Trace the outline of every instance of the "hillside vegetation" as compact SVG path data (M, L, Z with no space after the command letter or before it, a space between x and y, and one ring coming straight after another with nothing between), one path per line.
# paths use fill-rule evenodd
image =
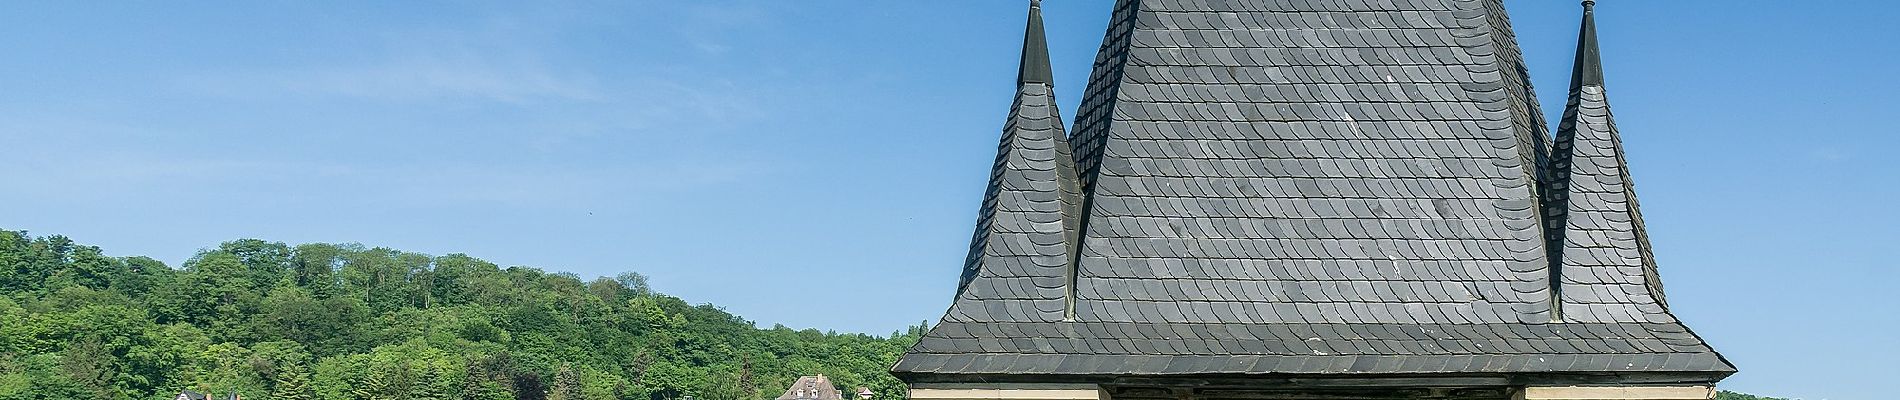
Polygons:
M742 400L774 397L800 375L824 374L847 389L865 385L888 399L903 396L902 385L885 371L921 332L921 326L885 337L775 328L763 329L711 305L697 305L650 290L642 276L633 273L593 280L526 267L503 267L465 255L432 256L357 245L313 244L295 245L240 239L201 253L177 269L145 257L111 257L61 236L31 237L24 232L0 231L0 399L168 399L183 388L220 394L236 391L248 399L646 399Z
M1720 391L1715 400L1787 400L1789 399L1780 398L1762 397L1725 391Z

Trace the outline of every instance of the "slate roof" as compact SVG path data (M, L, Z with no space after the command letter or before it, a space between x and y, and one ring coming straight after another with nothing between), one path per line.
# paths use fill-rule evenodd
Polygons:
M1553 155L1502 0L1121 0L1117 4L1077 120L1073 145L1082 207L1070 214L1060 160L1027 157L1061 136L1059 128L1029 129L1056 115L1042 85L1021 85L960 291L946 316L892 370L902 378L917 381L988 381L1000 376L1036 376L1043 381L1108 376L1471 374L1614 374L1639 379L1645 373L1713 383L1735 369L1667 313L1599 83L1577 91ZM1587 19L1579 48L1594 48L1594 19ZM1032 8L1031 37L1040 38L1039 8ZM1601 67L1591 58L1578 69Z

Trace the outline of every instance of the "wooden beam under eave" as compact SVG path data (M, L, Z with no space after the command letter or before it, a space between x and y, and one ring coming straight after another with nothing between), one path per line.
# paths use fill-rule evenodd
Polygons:
M910 400L1106 400L1100 389L932 389L912 388L910 392Z

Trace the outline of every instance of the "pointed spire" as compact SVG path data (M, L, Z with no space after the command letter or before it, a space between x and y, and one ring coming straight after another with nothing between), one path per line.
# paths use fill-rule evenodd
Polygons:
M1579 35L1579 40L1572 81L1572 90L1584 86L1604 86L1604 81L1602 65L1595 23L1594 7L1596 2L1592 0L1583 1L1584 13L1583 20Z
M1586 1L1570 98L1555 139L1547 186L1548 233L1555 318L1570 322L1674 322L1667 310L1624 151L1603 82L1603 69L1596 36L1594 1Z
M1064 319L1070 277L1078 237L1081 197L1072 150L1056 103L1038 3L1032 1L1014 103L1003 129L996 159L959 288L958 299L945 321L995 321L1046 322Z
M1019 84L1035 83L1052 84L1053 80L1046 36L1044 29L1040 5L1040 0L1031 0L1020 64L1018 82Z

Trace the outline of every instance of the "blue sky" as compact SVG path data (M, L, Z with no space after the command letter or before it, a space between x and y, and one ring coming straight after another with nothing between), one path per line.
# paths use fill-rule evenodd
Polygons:
M633 270L649 275L657 288L693 301L716 303L761 324L884 333L940 315L951 294L1012 89L1023 1L702 1L589 2L238 2L0 3L0 228L68 235L117 255L149 255L176 265L199 249L246 237L288 242L355 242L433 254L463 252L494 261L594 276ZM1744 369L1725 385L1737 390L1820 399L1879 399L1900 371L1900 303L1890 293L1900 273L1889 258L1900 241L1895 123L1900 2L1857 0L1800 3L1696 0L1606 1L1600 15L1609 86L1675 311ZM1561 113L1579 8L1571 0L1508 0L1546 112ZM1111 5L1109 0L1052 0L1045 6L1063 110L1074 111Z

